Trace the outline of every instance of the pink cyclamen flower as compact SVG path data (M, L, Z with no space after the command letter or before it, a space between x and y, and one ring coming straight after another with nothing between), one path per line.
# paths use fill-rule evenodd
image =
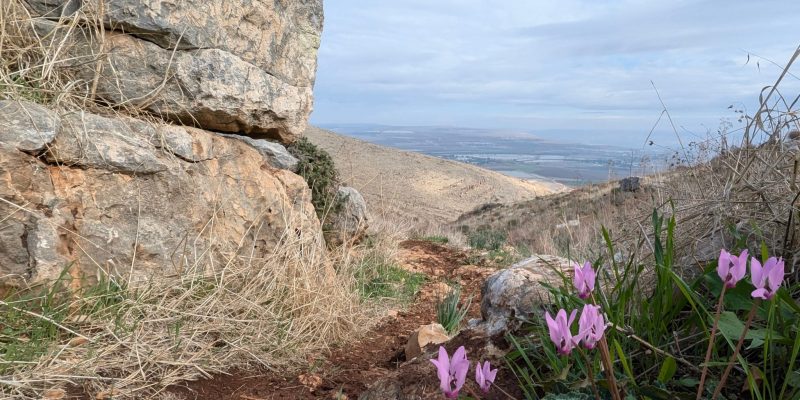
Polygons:
M495 378L498 371L497 369L491 369L489 361L485 361L482 367L480 363L477 363L475 370L475 378L480 388L484 393L488 393L491 386Z
M748 255L748 251L746 249L737 257L722 249L719 258L717 272L720 277L728 289L734 288L737 282L743 278L746 272L746 267Z
M608 325L607 325L604 317L600 312L600 307L592 304L585 304L579 319L579 333L577 337L582 341L585 348L592 349L595 347L597 342L601 340Z
M460 346L454 353L452 359L449 358L446 349L442 346L440 346L437 360L429 360L437 367L437 374L440 381L440 387L446 398L457 398L460 390L464 385L469 367L469 361L467 360L465 346ZM452 387L453 383L455 383L455 388Z
M576 346L580 338L572 336L570 328L575 318L577 310L573 310L568 319L565 310L562 309L558 311L555 320L547 311L545 316L549 331L550 338L556 346L559 354L566 355L570 354L571 350Z
M761 264L756 258L752 258L751 263L751 276L753 284L756 288L751 294L753 298L760 298L766 300L770 300L775 295L783 280L785 271L783 258L770 257L766 262L762 268Z
M579 264L575 263L574 268L574 285L578 292L578 296L582 299L588 298L593 290L595 285L596 274L590 262L587 260L581 268Z

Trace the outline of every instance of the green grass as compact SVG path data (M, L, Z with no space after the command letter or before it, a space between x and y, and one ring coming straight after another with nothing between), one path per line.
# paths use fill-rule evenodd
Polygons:
M474 249L494 251L501 249L506 243L507 237L506 233L494 230L483 225L476 230L467 233L468 244Z
M364 254L357 264L355 272L359 292L363 298L370 299L396 300L405 302L412 300L427 280L424 274L410 272L398 266L393 258L376 248L366 248Z
M649 238L653 251L652 260L638 264L631 256L624 262L617 262L611 257L594 260L593 265L600 266L594 297L614 327L605 332L615 366L615 375L620 386L630 397L655 399L694 398L700 374L698 365L703 361L716 301L722 285L715 271L716 263L710 263L699 277L687 281L676 272L674 265L675 218L665 218L654 211L652 221L655 233ZM800 305L796 300L800 287L796 285L780 289L777 299L761 305L737 363L739 368L731 375L723 392L729 399L738 396L759 399L800 398L800 369L796 364L800 346ZM594 378L601 390L608 396L597 351L586 351L587 359L575 353L568 357L557 356L542 315L531 320L525 334L510 338L514 350L506 358L527 399L537 399L547 395L591 395L591 390L586 385L588 371L595 371ZM743 329L743 321L753 302L749 294L753 288L747 277L725 295L723 321L716 339L715 351L711 359L706 395L710 397ZM549 311L579 309L584 304L576 295L569 279L562 275L563 283L560 287L548 287L555 301ZM617 253L611 234L604 229L603 236L609 256Z
M287 147L288 151L299 160L298 167L298 173L307 182L312 193L312 203L319 219L325 224L327 216L336 214L341 211L345 200L338 196L339 177L333 159L328 152L312 143L307 138L303 137Z
M447 237L439 235L433 235L429 236L426 236L419 239L422 240L434 243L443 245L449 243L449 239Z
M461 292L461 288L455 285L445 297L438 302L436 306L437 316L437 322L444 327L448 334L452 335L458 331L462 321L469 309L472 299L471 297L459 307Z
M111 280L104 280L75 292L65 289L64 284L67 276L65 267L59 279L45 289L8 294L4 299L0 300L0 374L9 373L26 364L35 364L39 358L49 353L55 346L75 337L79 327L69 327L77 324L70 318L78 316L99 320L114 321L115 330L126 330L119 317L125 310L126 290Z

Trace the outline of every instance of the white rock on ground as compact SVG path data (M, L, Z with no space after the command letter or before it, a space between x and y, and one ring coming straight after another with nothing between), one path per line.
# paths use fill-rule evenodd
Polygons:
M541 283L545 282L557 287L562 281L554 269L565 271L571 269L570 261L561 257L545 255L534 255L506 269L500 271L489 277L485 282L482 288L481 312L482 320L479 325L491 336L515 330L522 321L532 318L535 314L544 311L540 306L549 302L550 296L547 290Z

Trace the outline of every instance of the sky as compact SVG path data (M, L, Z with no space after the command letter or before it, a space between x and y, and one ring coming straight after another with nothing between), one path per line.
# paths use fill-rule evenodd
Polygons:
M723 118L737 124L735 113L728 106L754 113L762 87L773 83L800 43L800 0L768 1L518 0L491 1L487 0L325 0L325 22L319 54L312 125L375 124L406 126L448 126L526 131L546 139L596 144L640 145L656 125L652 139L667 145L677 141L675 133L662 115L661 96L684 142L703 137L718 128ZM797 96L800 80L792 75L787 78L781 89L787 97Z

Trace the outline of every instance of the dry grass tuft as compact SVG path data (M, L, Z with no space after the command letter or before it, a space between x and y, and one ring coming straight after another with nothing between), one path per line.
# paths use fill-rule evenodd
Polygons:
M266 259L247 258L248 249L244 248L224 266L195 265L178 276L160 277L147 282L127 283L117 277L105 277L98 286L88 288L80 294L65 296L66 302L58 308L64 313L49 311L47 315L58 315L56 340L40 358L15 365L0 381L4 395L13 398L42 398L44 391L80 384L87 392L113 394L115 398L130 398L150 395L185 380L206 377L237 367L252 366L273 370L299 364L307 354L326 349L329 344L351 336L363 326L366 318L361 308L362 303L354 287L351 270L344 264L335 271L317 239L299 238L288 231L274 253ZM23 311L32 299L6 303L7 310ZM26 314L31 319L47 318L44 313ZM15 362L4 358L5 363Z
M64 1L62 14L34 15L25 5L25 0L3 0L0 4L0 99L29 101L45 105L54 110L65 111L85 110L103 116L128 116L155 123L169 122L169 118L148 112L146 108L163 87L156 87L146 97L135 99L125 99L112 104L98 93L98 83L105 69L114 67L108 62L109 54L106 45L106 30L103 19L103 10L108 0L92 2ZM166 71L162 86L169 80L172 71ZM118 87L114 92L123 93ZM55 7L51 1L50 6Z

